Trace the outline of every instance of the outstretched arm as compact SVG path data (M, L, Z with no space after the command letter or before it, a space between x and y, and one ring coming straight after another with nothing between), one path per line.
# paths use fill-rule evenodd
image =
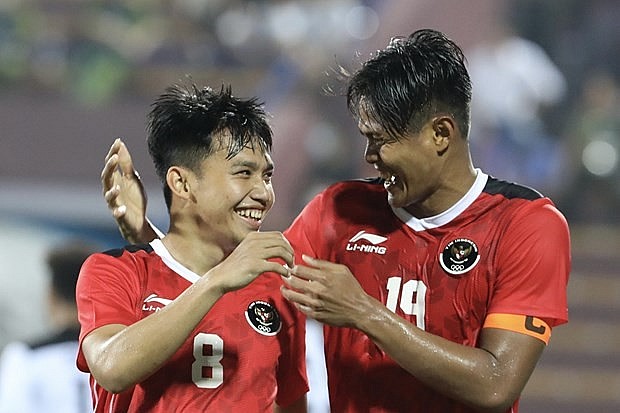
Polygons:
M145 243L163 236L151 223L146 216L147 197L143 185L137 172L134 168L130 153L121 138L116 138L105 158L105 163L101 175L101 179L104 198L116 221L123 238L132 243Z
M380 302L366 293L346 266L303 256L306 265L299 265L294 268L290 277L283 277L289 288L282 287L282 294L308 316L329 325L351 327L362 331L406 370L421 381L452 398L486 412L505 412L520 394L531 374L545 346L542 340L523 334L495 328L483 328L478 348L461 345L422 330L390 311Z

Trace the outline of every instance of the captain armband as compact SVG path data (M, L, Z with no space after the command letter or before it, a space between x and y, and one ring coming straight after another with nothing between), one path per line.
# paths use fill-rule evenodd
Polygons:
M539 339L546 344L548 344L551 334L551 328L546 322L539 318L531 316L499 313L492 313L487 316L483 326L483 328L496 328L513 331L531 336Z

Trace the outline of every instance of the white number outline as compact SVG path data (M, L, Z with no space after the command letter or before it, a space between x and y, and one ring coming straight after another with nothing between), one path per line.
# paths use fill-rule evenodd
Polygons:
M224 378L224 369L221 363L224 353L224 343L221 337L215 334L203 333L199 333L194 337L193 344L193 351L194 361L191 366L192 372L192 380L197 387L202 388L214 389L222 385ZM204 367L211 367L211 377L204 377L203 372ZM210 355L204 355L204 345L210 345L212 350Z
M402 284L402 277L389 277L386 286L388 293L385 306L391 311L395 313L398 305L405 315L414 315L416 318L416 326L421 329L425 330L426 297L427 287L422 280L410 280Z

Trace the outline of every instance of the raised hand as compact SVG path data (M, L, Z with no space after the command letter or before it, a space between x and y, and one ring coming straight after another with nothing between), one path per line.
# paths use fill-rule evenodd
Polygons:
M128 241L134 243L148 242L156 238L157 234L146 217L147 198L143 185L137 172L134 168L129 151L121 138L116 138L105 158L105 164L101 173L101 179L104 198L114 218L123 237Z
M281 289L284 297L295 304L297 308L309 317L326 324L337 326L356 327L360 317L369 317L366 311L371 303L375 300L364 291L347 266L313 258L304 255L302 258L306 265L297 265L289 273L288 277L283 277L285 284Z
M291 246L281 232L271 231L269 232L250 232L226 259L209 271L207 275L219 284L223 292L237 290L249 284L261 274L267 272L274 272L287 277L289 269L294 265L294 252Z

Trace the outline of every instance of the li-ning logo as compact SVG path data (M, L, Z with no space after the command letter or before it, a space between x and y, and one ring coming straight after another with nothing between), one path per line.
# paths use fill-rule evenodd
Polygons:
M377 244L381 244L389 238L369 233L366 233L363 229L350 239L346 247L346 251L357 251L370 253L385 254L387 250L386 247L380 246ZM366 244L356 243L361 240L369 241L372 245Z
M161 298L156 294L151 294L144 299L142 310L145 311L155 311L155 312L160 310L167 305L173 301L165 298ZM155 303L160 304L160 306L154 305Z

